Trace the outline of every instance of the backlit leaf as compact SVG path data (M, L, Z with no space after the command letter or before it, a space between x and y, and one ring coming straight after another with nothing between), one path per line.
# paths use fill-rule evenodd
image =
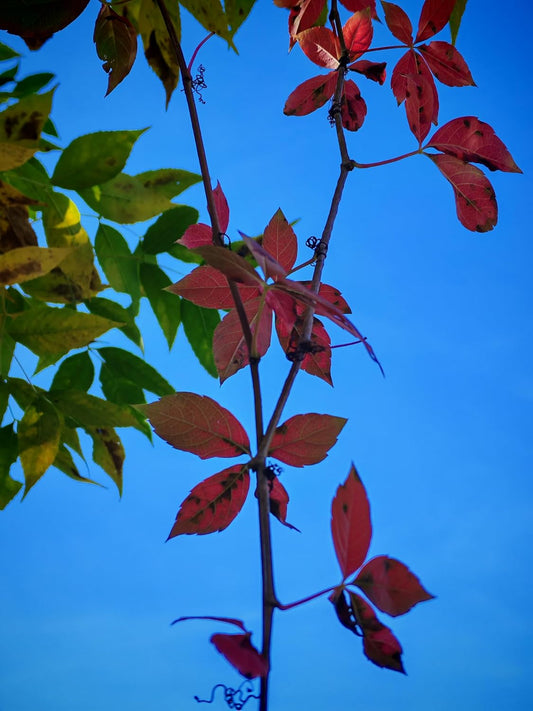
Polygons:
M325 4L324 0L304 0L295 7L292 1L284 5L291 9L289 20L289 31L292 38L296 38L297 34L317 24L323 24L318 22ZM292 39L292 42L296 41Z
M79 389L86 392L92 385L94 378L94 366L87 350L72 355L67 358L61 363L56 372L50 386L50 390Z
M128 19L119 15L109 6L104 4L101 7L96 21L93 38L99 58L104 61L103 68L105 72L109 74L106 96L128 75L135 60L137 48L137 39L135 29Z
M73 252L72 248L46 248L35 246L26 246L11 250L0 255L0 285L6 285L24 282L48 273Z
M420 144L428 134L430 129L434 113L434 94L432 85L428 79L421 74L413 74L405 75L406 87L406 93L405 106L407 119L410 129Z
M278 459L292 466L299 467L315 464L325 459L330 448L336 443L338 435L348 420L344 418L314 413L309 413L304 415L297 415L291 418L276 428L269 451L268 456Z
M357 131L362 125L366 116L367 110L366 104L360 93L358 86L351 80L346 80L344 84L344 90L341 99L341 113L342 125L348 130L353 131Z
M307 80L299 85L288 97L283 110L285 115L289 116L294 115L300 116L307 115L312 112L321 107L333 96L337 81L337 72L330 72L329 74L317 76Z
M102 131L81 136L73 140L62 152L54 170L52 177L53 184L72 190L79 190L107 182L121 172L125 165L134 144L139 137L146 129L132 131Z
M459 29L464 12L466 6L467 0L455 0L454 8L451 14L449 22L451 34L451 40L453 45L455 45Z
M433 136L427 145L445 153L454 156L463 161L481 163L493 171L497 170L520 173L521 171L514 161L511 155L503 143L496 135L491 126L472 116L468 116L454 119L441 127Z
M228 468L206 479L192 489L190 493L181 505L168 539L172 538L181 534L195 534L202 535L225 529L239 513L246 499L249 488L249 474L246 466L238 465Z
M257 0L225 0L225 10L228 24L231 29L231 34L233 35L241 25L247 17L256 1Z
M0 11L0 27L11 33L22 37L30 49L36 50L57 31L64 28L80 15L87 5L89 0L27 0L23 3L18 0L2 0Z
M226 232L229 222L229 209L227 200L219 182L218 182L213 192L213 196L219 224L220 230L223 234Z
M271 278L275 281L286 276L287 272L277 261L272 254L268 251L255 240L241 233L245 244L251 254L263 272L266 279Z
M203 0L180 0L180 2L207 31L212 32L226 39L229 37L227 20L220 0L210 0L208 3Z
M210 641L214 644L216 648L230 663L241 674L249 679L260 677L266 677L268 673L268 665L265 659L253 646L250 641L251 633L239 634L225 634L219 633L211 636Z
M269 499L270 513L274 516L285 526L293 530L300 531L296 527L286 521L287 511L287 507L289 500L289 495L283 486L280 482L278 477L275 477L270 484Z
M81 390L72 388L67 390L56 390L50 391L48 398L65 416L71 418L79 427L88 428L138 427L138 421L130 407L116 404L88 394Z
M184 246L191 250L203 246L213 244L213 229L204 223L199 223L189 226L179 241L179 244Z
M13 479L9 474L11 466L16 460L18 455L18 444L17 435L13 429L13 424L8 425L0 428L0 510L3 510L7 505L18 493L22 487L21 483Z
M353 581L380 610L392 616L402 615L409 611L412 607L420 602L432 599L434 596L430 594L424 589L419 580L402 562L387 556L377 556L366 563Z
M24 473L25 483L24 497L51 465L56 457L60 443L61 419L57 410L45 397L40 397L27 407L18 426L18 446L19 454Z
M96 350L103 359L105 366L118 376L122 373L124 377L132 381L139 387L160 396L167 395L174 392L174 388L154 368L141 358L123 349L112 347L101 347Z
M42 306L26 311L10 321L8 325L8 331L12 338L21 343L38 355L50 353L66 352L71 349L84 347L117 324L114 322L96 315L73 311L69 309Z
M421 11L415 42L421 42L438 33L449 21L456 0L425 0L424 4Z
M370 8L372 15L372 17L377 18L376 11L376 0L341 0L341 4L348 10L352 12L356 12L364 10L367 8Z
M329 28L323 27L313 27L298 34L297 40L302 50L311 61L320 66L331 69L337 69L341 53L339 40Z
M93 440L93 461L105 471L117 487L119 494L122 495L123 471L123 465L125 458L125 452L121 441L115 430L111 427L84 427Z
M349 65L348 68L350 71L354 71L364 75L365 77L382 85L384 84L386 77L386 63L384 62L379 63L366 60L359 60Z
M429 66L435 77L444 84L448 86L476 86L467 64L460 53L451 44L441 41L434 41L427 45L419 45L419 49Z
M154 403L140 406L138 409L149 419L156 433L175 448L193 453L204 459L214 457L233 457L250 452L248 436L240 423L231 413L209 397L186 392L181 392L166 396Z
M187 228L197 222L199 212L195 209L185 205L179 205L162 213L155 223L150 226L146 232L141 244L142 250L145 254L158 254L169 250L175 243L179 239L183 236Z
M386 24L393 35L401 42L407 45L412 44L412 25L409 18L403 9L395 4L382 0L382 6L384 11Z
M343 27L343 35L346 47L348 51L350 62L361 56L369 47L371 43L373 34L373 28L370 10L368 9L356 12L347 20Z
M220 271L208 265L204 265L196 268L188 275L176 283L169 286L167 290L179 295L197 305L210 309L232 309L235 305L226 276ZM259 295L257 286L239 285L238 289L242 299L246 301Z
M496 197L491 184L482 172L478 168L451 155L432 155L426 154L437 166L451 184L454 192L458 219L468 230L482 232L490 231L496 225L498 216Z
M139 261L132 253L124 237L115 228L100 222L95 238L95 252L101 267L111 287L116 291L128 293L134 300L140 298Z
M211 245L197 247L195 250L208 264L224 273L229 279L241 283L260 288L264 282L248 261L239 255L227 249Z
M354 616L363 634L363 649L366 657L377 666L390 669L405 674L401 656L403 651L399 642L390 629L379 621L372 608L365 600L355 593L349 591L350 605Z
M331 530L336 554L344 579L355 572L363 563L368 551L372 534L369 504L365 489L353 464L344 484L338 487L337 491L332 503Z
M51 110L53 91L43 94L35 94L23 98L17 103L0 112L0 171L6 171L21 165L28 161L40 147L40 136L45 122Z
M158 265L144 263L140 265L140 281L148 300L166 339L170 350L175 338L181 320L180 311L181 304L179 299L173 294L166 290L171 283L171 281L165 273Z
M263 248L273 256L287 273L291 270L296 260L297 252L297 238L291 226L279 208L265 228L262 243Z
M431 117L431 121L436 124L438 120L439 103L437 90L430 70L425 62L418 53L412 50L408 50L400 59L393 70L391 80L391 88L399 105L407 98L408 91L407 80L408 76L419 74L425 79L431 87L433 94L433 113ZM411 93L411 111L414 112L417 106L417 93ZM422 96L426 101L427 107L427 98Z

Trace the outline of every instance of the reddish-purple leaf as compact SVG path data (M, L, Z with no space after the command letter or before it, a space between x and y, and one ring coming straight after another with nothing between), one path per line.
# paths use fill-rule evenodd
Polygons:
M250 453L249 439L244 429L235 416L209 397L187 392L181 392L166 396L151 404L136 406L150 421L156 433L175 448L198 455L202 459L217 457L233 457Z
M289 19L289 32L292 39L296 37L297 34L312 27L318 20L323 9L325 0L303 0L298 6L294 7L294 1L290 0L290 4L284 6L291 8L291 13ZM291 43L294 44L295 38Z
M373 29L370 8L355 12L347 21L343 27L343 36L349 55L348 61L353 61L362 55L369 47L371 43L373 34Z
M309 350L305 355L301 364L301 369L324 380L332 386L331 371L331 344L329 336L323 325L318 319L314 318ZM282 348L289 358L294 353L301 339L302 331L302 319L297 319L292 329L287 323L280 318L276 318L276 331Z
M425 0L424 4L421 11L415 42L421 42L431 37L439 32L448 23L455 4L456 0Z
M325 459L330 448L336 443L338 435L347 422L345 418L313 413L303 414L292 417L277 428L272 439L268 455L294 467L300 467L315 464Z
M419 54L410 49L401 58L392 71L391 84L391 88L398 104L401 104L407 97L408 92L407 81L407 77L413 74L420 74L428 83L433 93L433 113L431 117L431 122L436 124L439 116L439 98L433 77L427 65ZM416 109L416 94L411 96L411 110Z
M351 313L351 309L339 290L337 288L322 282L319 287L319 296L325 299L343 313L347 314ZM303 281L299 282L309 288L311 284L311 281ZM303 309L297 304L297 313L303 313ZM319 308L317 308L317 313L321 312Z
M102 4L95 25L93 38L99 58L104 61L103 68L105 72L109 74L108 85L106 96L128 75L135 60L137 48L137 38L135 29L128 19L118 14L107 5Z
M468 230L482 232L490 231L496 224L498 215L496 197L492 186L486 177L478 168L451 155L440 154L436 155L426 154L437 166L451 184L454 191L458 219Z
M212 228L203 223L198 223L189 226L185 231L182 237L176 242L190 249L195 249L195 248L207 245L212 245L213 242L212 237L213 235Z
M88 0L50 0L46 2L19 2L15 1L9 2L5 1L1 3L0 21L2 29L20 36L31 50L37 50L56 32L62 29L75 20L83 11L88 4Z
M491 126L472 116L468 116L455 119L442 126L433 136L426 147L431 147L464 161L480 163L492 170L521 173L522 172L503 143L496 135Z
M321 107L333 96L337 80L337 72L331 72L331 73L314 77L300 84L289 96L286 102L283 110L285 114L289 116L294 115L300 116L307 115L312 112Z
M228 284L226 276L217 269L208 265L204 265L195 268L191 273L176 283L169 286L166 290L176 294L204 308L230 309L235 306ZM259 290L256 286L240 285L237 286L243 302L259 296Z
M339 58L341 54L340 44L338 39L330 29L325 27L313 27L298 34L297 40L302 50L311 61L320 66L335 70L339 65Z
M240 320L236 309L232 309L222 320L215 329L213 337L213 354L216 367L221 383L249 363L249 355ZM270 345L272 325L272 311L261 296L244 302L244 307L253 337L252 342L255 357L260 358L266 353Z
M376 6L376 0L341 0L341 4L348 10L352 12L356 12L364 10L367 8L370 8L371 14L374 19L377 19Z
M268 665L265 659L253 646L250 641L251 633L242 634L215 634L211 636L210 641L214 644L216 648L232 665L241 674L249 679L267 676L268 670Z
M264 283L259 275L248 261L239 255L225 248L212 245L199 246L195 250L205 261L209 265L220 271L233 281L262 289Z
M341 588L340 591L336 588L328 598L333 605L338 618L341 624L358 636L362 636L362 633L359 631L356 620L347 597L345 590Z
M237 465L228 468L206 479L192 489L190 493L181 505L174 524L167 540L182 534L195 534L202 535L225 529L233 520L240 511L246 499L249 488L249 474L246 466Z
M430 129L434 112L434 95L432 86L428 80L421 74L409 74L405 76L406 84L406 93L405 106L408 123L410 129L417 139L420 145L428 133Z
M384 62L379 63L366 60L359 60L347 66L349 70L357 72L364 75L366 78L379 83L380 85L384 84L386 77L386 63Z
M362 564L367 554L372 534L369 504L365 489L353 464L344 484L338 487L337 491L332 503L331 529L335 551L344 579L356 571Z
M195 620L209 620L222 622L234 625L247 632L245 625L242 621L234 618L221 617L217 616L183 616L178 618L171 623L171 625L184 621Z
M262 242L262 246L281 266L286 272L290 271L294 265L297 255L297 238L291 226L279 208L266 227L264 231Z
M347 80L344 84L344 89L341 101L341 114L342 124L347 130L356 131L362 126L367 112L366 104L360 93L358 86L351 80Z
M219 224L220 230L223 234L226 232L229 222L229 209L227 201L219 182L217 182L217 185L213 191L213 196Z
M289 495L283 486L279 481L278 477L274 477L269 494L270 510L271 514L275 516L284 526L294 530L299 531L296 527L286 521L287 507L289 500Z
M412 607L420 602L435 598L423 588L419 580L403 563L393 558L381 555L374 558L367 562L352 582L360 588L377 608L392 616L398 616L407 613Z
M363 650L368 659L378 666L400 672L405 674L401 656L403 651L399 642L390 629L379 621L372 608L365 600L355 593L350 591L349 594L352 612L363 634Z
M382 0L382 4L385 16L385 21L392 34L401 42L407 45L411 45L413 41L412 36L412 25L409 18L403 9L395 4Z
M248 249L262 270L266 279L271 278L275 281L286 276L287 272L284 268L275 258L270 252L253 239L241 233L240 233Z
M434 41L427 45L420 45L418 48L425 59L435 77L445 85L456 87L465 86L476 86L467 64L460 53L456 49L453 45L443 41Z

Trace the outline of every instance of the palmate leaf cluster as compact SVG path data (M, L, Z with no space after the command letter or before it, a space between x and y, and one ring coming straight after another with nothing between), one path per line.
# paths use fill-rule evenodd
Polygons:
M213 376L216 372L211 351L212 333L220 319L218 313L183 301L164 289L173 282L159 262L196 258L175 242L198 217L198 210L172 201L201 177L183 169L163 168L133 175L123 172L131 150L144 131L103 131L79 137L61 151L56 129L50 118L54 90L47 90L54 76L48 72L20 78L19 55L6 45L0 45L0 291L0 414L0 508L4 508L20 491L23 485L10 476L11 467L18 459L24 470L24 496L51 466L78 481L89 481L79 434L89 435L93 459L121 490L124 450L117 428L134 427L150 438L150 429L143 415L131 405L146 402L145 391L162 397L175 391L169 382L143 359L143 339L137 322L142 299L147 299L170 349L181 323L200 361ZM114 346L99 347L97 339L111 330L122 332L135 352ZM119 226L153 220L136 245L129 245ZM60 156L50 173L37 155L51 151ZM48 388L38 387L32 380L41 371L38 381L48 380ZM84 223L99 225L91 236ZM95 212L99 220L79 216L91 211ZM35 365L34 375L26 374L29 362Z

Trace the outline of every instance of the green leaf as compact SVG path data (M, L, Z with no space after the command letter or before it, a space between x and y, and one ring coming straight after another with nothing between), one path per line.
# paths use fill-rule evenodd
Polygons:
M22 487L22 484L11 477L9 473L12 464L16 461L18 454L18 441L17 434L14 432L13 423L4 427L0 428L0 510L3 510L11 500L15 497Z
M132 253L124 237L115 229L108 225L101 223L95 236L95 250L98 260L111 287L116 291L127 293L135 300L140 299L139 263L137 258Z
M15 347L15 342L11 336L6 331L5 327L7 320L3 315L0 319L0 377L7 377L9 372L12 359Z
M87 350L74 354L65 359L60 365L56 373L50 386L50 390L65 390L73 388L88 391L92 384L94 379L94 366Z
M117 377L121 375L134 383L142 390L146 390L158 396L162 396L174 393L175 389L150 365L146 361L131 353L122 349L113 347L101 347L98 350L104 361L102 371L106 369ZM129 401L133 403L137 401Z
M459 29L465 9L468 0L456 0L454 7L451 14L449 22L451 34L451 40L453 45L455 45Z
M0 285L6 285L25 282L49 272L73 252L72 248L46 248L35 246L26 246L11 250L0 256Z
M211 0L208 3L203 0L180 0L180 2L193 16L202 26L210 32L217 34L225 39L229 39L228 22L220 0Z
M135 322L133 317L129 310L125 308L116 302L102 297L95 297L84 302L90 312L111 320L117 322L121 322L125 324L119 328L124 334L129 339L143 351L143 342L141 333Z
M99 428L114 427L138 427L138 421L129 407L109 402L101 398L90 395L78 389L61 390L54 390L49 393L49 399L65 416L69 417L79 426L86 428L95 427Z
M64 444L60 444L56 457L53 463L53 466L60 470L75 481L94 484L100 486L98 483L88 478L81 475L75 463L71 453Z
M19 453L25 477L25 496L53 463L57 455L60 442L61 427L62 423L60 415L54 406L45 397L40 397L26 408L18 427L18 441Z
M71 310L42 306L26 311L10 321L7 325L9 333L14 340L21 343L38 355L58 352L58 347L62 348L62 353L72 349L84 347L110 329L120 324L96 315L76 312Z
M93 441L93 461L104 470L116 485L120 495L122 494L122 479L123 463L125 458L125 454L123 445L115 430L112 427L86 428Z
M146 401L142 388L128 378L118 374L104 363L101 368L100 373L100 381L103 394L108 401L124 405L133 405L145 403Z
M143 288L170 348L174 341L180 321L180 310L181 300L175 295L163 290L172 283L165 273L159 266L150 264L141 264L140 269L140 277Z
M54 79L56 76L52 73L47 72L45 73L39 73L27 76L21 80L17 81L17 84L12 93L16 97L24 97L36 93Z
M111 180L100 185L78 191L87 204L100 215L110 220L123 224L129 224L147 220L175 206L170 200L187 188L201 180L200 176L179 169L161 169L156 171L150 171L134 176L121 173Z
M202 308L184 299L181 302L181 316L185 333L194 352L201 364L207 371L211 375L216 378L218 375L213 356L213 334L216 327L220 321L218 310Z
M25 380L9 377L6 382L10 394L21 408L25 410L35 399L36 395L46 392L32 385Z
M124 167L134 144L146 129L132 131L105 131L84 135L73 140L63 151L56 165L52 178L54 184L67 189L79 190L107 182L120 173Z
M53 189L48 175L45 168L35 157L29 159L26 163L14 169L3 174L3 178L11 185L19 190L25 195L45 205L53 202Z
M0 74L0 86L3 86L8 83L13 82L18 72L19 67L18 64L5 71Z
M156 254L167 251L173 247L176 241L182 237L186 229L191 225L197 222L199 215L197 210L188 206L180 205L163 213L154 224L149 227L141 243L141 249L146 254ZM190 251L186 249L184 251Z
M21 55L10 47L0 42L0 61L11 59Z
M228 24L231 29L231 35L233 36L249 14L256 0L225 0L225 10Z
M0 423L1 423L8 405L9 397L9 390L5 381L0 379Z
M53 91L45 94L36 94L22 98L19 102L0 113L0 171L10 170L21 165L31 158L39 148L40 135L45 122L51 110Z

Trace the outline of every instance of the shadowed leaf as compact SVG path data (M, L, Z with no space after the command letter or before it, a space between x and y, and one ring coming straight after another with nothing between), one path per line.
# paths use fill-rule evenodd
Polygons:
M36 50L57 31L64 28L80 15L87 5L89 0L26 0L22 3L18 0L2 0L0 11L0 28L5 29L12 34L20 35L30 49Z
M214 334L220 322L220 317L218 311L214 308L203 308L186 300L180 301L181 319L184 331L193 351L201 364L212 377L216 378L218 374L214 359L213 344Z
M270 487L269 499L270 513L278 519L282 524L290 529L300 532L299 529L286 521L287 512L287 508L289 500L289 495L277 477L274 477Z
M390 629L379 621L370 605L357 594L350 591L349 594L351 610L363 634L363 649L366 657L377 666L390 669L405 674L401 656L403 651L399 642Z
M3 510L7 505L18 493L23 485L19 482L13 479L9 474L11 466L17 459L18 455L18 444L17 435L13 429L13 423L0 428L0 510Z
M109 74L106 96L128 75L135 60L137 48L137 39L135 29L128 19L119 15L110 7L104 3L101 7L96 21L93 38L99 58L104 61L103 68L105 72Z
M251 633L239 634L219 634L211 635L210 641L214 644L216 648L230 663L241 674L249 679L260 677L266 677L268 672L268 665L266 661L250 642Z

